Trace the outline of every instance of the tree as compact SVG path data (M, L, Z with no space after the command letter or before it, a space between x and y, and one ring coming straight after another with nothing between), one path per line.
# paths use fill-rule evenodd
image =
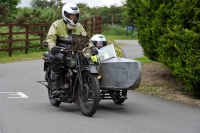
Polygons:
M55 7L59 7L61 4L62 6L62 4L61 0L49 0L51 1L43 0L31 0L30 5L32 6L30 7L37 8L51 8L57 6Z
M93 7L91 10L91 14L94 15L98 15L102 16L102 23L105 24L113 24L122 25L122 21L124 20L124 16L122 15L124 11L124 7L122 6L111 5L110 7L105 6L101 7Z
M125 11L123 13L125 17L125 20L124 18L123 23L126 23L128 25L134 25L135 24L134 21L135 14L134 16L135 11L134 8L135 10L133 3L135 1L131 0L126 0L126 2L124 4Z
M17 7L16 7L20 2L20 0L1 0L0 7L0 18L1 22L4 22L11 21L12 18L15 18L15 15L13 15L17 13Z
M45 6L44 2L45 1L37 0L33 0L30 2L30 6L33 8L44 8L45 7L44 4Z
M10 9L7 3L3 3L5 4L0 4L0 20L3 21L5 17L6 19L10 13Z
M77 6L79 7L80 13L80 19L84 19L85 18L90 17L90 8L87 4L83 3L78 3Z
M22 0L1 0L1 1L0 5L4 4L8 4L7 5L9 8L11 13L13 13L17 11L17 6L20 2Z
M200 24L200 1L192 0L131 0L127 0L127 3L132 4L131 9L127 8L127 17L132 15L133 17L129 17L130 21L132 19L137 24L139 31L139 42L144 50L144 55L153 60L160 62L171 69L172 69L174 75L175 75L188 87L184 89L194 92L196 94L200 95L200 59L199 61L200 53Z

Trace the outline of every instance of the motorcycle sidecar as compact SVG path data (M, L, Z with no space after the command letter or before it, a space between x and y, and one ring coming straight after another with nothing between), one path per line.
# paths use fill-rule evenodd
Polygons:
M99 79L100 87L101 89L112 90L133 90L137 88L138 88L139 85L141 80L141 70L142 72L141 62L134 60L124 58L114 57L112 58L101 62L101 66L102 76L100 80Z

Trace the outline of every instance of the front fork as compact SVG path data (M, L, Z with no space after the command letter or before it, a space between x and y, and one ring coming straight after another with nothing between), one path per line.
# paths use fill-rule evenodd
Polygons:
M82 92L83 88L83 83L81 70L80 65L79 55L77 53L76 56L76 61L77 59L76 64L76 68L78 71L78 78L81 89Z

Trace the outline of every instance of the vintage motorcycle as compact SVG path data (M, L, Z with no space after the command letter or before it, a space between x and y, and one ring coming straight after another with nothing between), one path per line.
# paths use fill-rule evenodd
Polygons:
M73 34L75 35L72 36L73 45L69 46L69 38L59 38L57 42L59 43L58 46L61 46L62 53L64 54L64 76L62 81L65 86L67 86L67 87L61 90L57 96L53 96L52 93L51 80L50 76L51 72L50 61L51 56L50 52L46 52L43 54L44 58L45 81L37 81L40 83L46 86L48 90L49 99L51 104L54 106L58 106L63 102L70 103L74 102L79 104L79 107L83 115L91 117L96 111L99 105L100 97L100 90L98 78L99 70L100 69L97 63L92 62L90 58L93 54L91 48L87 47L89 42L89 37L82 36ZM47 43L43 43L44 47L49 45ZM47 81L47 84L43 83Z
M44 85L48 88L48 93L50 101L53 106L60 106L61 102L72 103L78 104L81 111L83 115L91 117L96 112L99 105L100 100L104 100L109 99L113 100L117 104L122 104L127 98L127 91L136 89L139 85L141 80L141 62L124 58L118 57L116 53L116 49L112 43L98 50L98 55L94 55L94 54L89 46L89 38L84 36L76 35L72 36L73 45L68 48L63 48L64 60L64 68L65 70L63 79L63 83L68 87L59 92L59 96L52 96L52 91L50 73L51 73L50 62L51 55L48 51L44 53L44 61L45 81L37 81ZM60 46L65 47L68 42L68 40L64 38L61 38ZM42 83L47 81L47 84ZM47 43L43 45L48 46Z

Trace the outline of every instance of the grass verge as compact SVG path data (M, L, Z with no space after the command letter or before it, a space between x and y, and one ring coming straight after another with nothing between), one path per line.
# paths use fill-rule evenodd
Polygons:
M44 57L42 56L44 52L45 51L40 51L42 52L34 52L27 54L21 54L23 53L19 54L16 54L11 57L7 56L0 57L0 64L4 63L15 62L19 61L28 60L38 59Z
M172 73L172 70L169 69L161 64L162 63L152 61L148 59L146 56L134 59L142 62L142 77L140 85L136 90L136 91L149 94L158 97L166 99L173 101L181 102L182 103L195 105L200 106L200 99L199 97L195 97L192 93L184 90L185 86L186 85L181 84L177 79Z

